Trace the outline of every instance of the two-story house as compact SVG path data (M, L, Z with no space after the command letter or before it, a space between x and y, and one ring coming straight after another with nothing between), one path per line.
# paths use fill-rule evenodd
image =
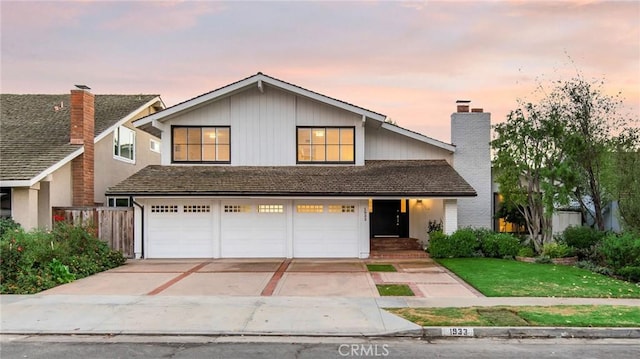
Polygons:
M130 206L128 198L108 201L104 194L107 188L116 184L150 164L160 164L160 139L131 125L133 121L165 108L159 95L93 95L85 85L81 88L72 90L69 94L0 94L0 195L3 217L11 217L26 229L50 227L52 223L52 207L108 205L113 206Z
M133 122L135 126L161 138L161 164L147 167L107 191L109 198L132 198L135 210L135 251L137 257L154 258L297 257L336 257L367 258L370 253L370 241L383 237L426 238L428 221L443 221L445 231L451 233L460 225L491 227L491 188L489 146L490 115L463 105L451 116L453 144L445 143L387 122L385 115L258 73L252 76L181 103Z

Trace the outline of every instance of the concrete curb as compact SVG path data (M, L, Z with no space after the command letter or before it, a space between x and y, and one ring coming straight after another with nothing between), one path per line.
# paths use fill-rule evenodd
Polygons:
M572 338L595 339L640 339L640 328L604 328L600 327L596 328L562 327L462 327L472 329L473 334L467 337L484 338ZM423 327L423 338L441 338L464 337L458 336L446 335L442 329L446 327Z
M444 330L451 327L425 327L418 329L394 332L380 333L344 332L340 333L332 332L319 333L283 332L247 332L197 331L182 332L160 331L156 332L150 331L39 331L1 331L0 335L66 336L73 335L102 336L190 336L225 337L278 337L282 336L289 337L349 337L372 338L397 337L432 339L481 338L518 339L557 339L561 338L572 339L640 339L640 328L607 328L533 327L460 327L460 329L466 329L474 334L461 336L446 334Z

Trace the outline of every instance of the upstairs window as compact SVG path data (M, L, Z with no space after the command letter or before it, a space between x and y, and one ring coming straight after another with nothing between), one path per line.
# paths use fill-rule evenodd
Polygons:
M135 163L135 131L123 126L119 126L114 132L114 158L128 162Z
M297 127L297 163L355 163L354 127Z
M172 162L203 163L230 163L230 127L180 127L174 126L172 129Z

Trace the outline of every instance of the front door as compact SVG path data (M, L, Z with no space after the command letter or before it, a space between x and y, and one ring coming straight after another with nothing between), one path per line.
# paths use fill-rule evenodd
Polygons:
M373 200L373 211L370 216L370 231L372 237L408 237L408 213L401 213L401 200Z

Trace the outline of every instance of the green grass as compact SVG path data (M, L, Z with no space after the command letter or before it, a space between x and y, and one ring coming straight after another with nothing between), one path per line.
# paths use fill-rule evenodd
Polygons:
M376 286L380 295L383 296L414 296L413 292L408 285L402 284L387 284L383 285L381 284L376 285Z
M615 279L571 266L545 264L527 263L509 260L486 258L456 258L452 259L439 259L438 262L446 267L486 296L491 297L576 297L599 298L640 298L640 285Z
M575 305L573 306L529 306L515 307L511 306L489 307L443 308L391 308L387 310L421 326L522 326L577 327L640 327L640 307L626 306L609 306Z
M367 264L367 267L369 271L374 272L397 272L396 268L393 265L389 264Z

